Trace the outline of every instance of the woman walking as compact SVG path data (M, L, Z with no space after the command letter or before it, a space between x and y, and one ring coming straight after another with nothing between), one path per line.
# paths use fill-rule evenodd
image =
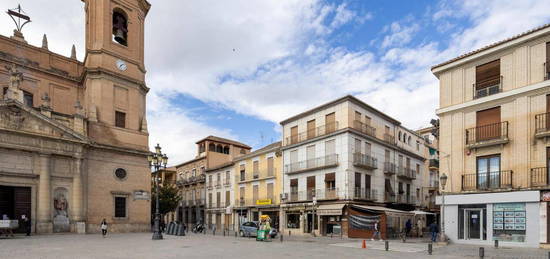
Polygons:
M101 223L101 229L103 238L105 238L105 237L107 233L107 223L105 218L104 218Z

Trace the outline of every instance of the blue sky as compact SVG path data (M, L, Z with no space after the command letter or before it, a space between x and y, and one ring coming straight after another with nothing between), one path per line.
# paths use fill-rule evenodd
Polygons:
M257 148L281 137L278 122L300 112L348 94L352 94L398 120L411 129L427 126L438 105L438 81L430 72L431 66L464 53L550 22L550 0L425 1L295 0L233 0L229 1L205 0L150 0L152 8L148 15L145 27L147 83L151 89L147 98L147 116L150 134L150 145L160 143L168 153L172 164L194 158L196 150L194 142L208 135L216 135L238 140ZM68 56L72 44L76 45L79 60L84 57L84 15L82 2L70 0L3 0L0 7L4 10L21 4L34 21L23 30L28 43L39 46L44 32L48 35L50 50ZM0 15L0 34L12 35L11 20L5 15ZM64 15L51 15L51 10L56 10Z

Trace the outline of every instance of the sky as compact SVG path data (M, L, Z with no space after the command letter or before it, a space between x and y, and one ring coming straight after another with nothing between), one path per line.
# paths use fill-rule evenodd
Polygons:
M550 0L427 1L299 0L150 0L152 7L146 19L145 38L146 82L150 90L147 97L147 115L151 146L160 144L169 157L169 164L176 164L194 158L196 154L195 142L205 136L212 135L234 139L258 148L281 139L280 121L311 108L346 95L351 94L400 121L412 130L427 126L435 114L439 97L437 78L430 72L430 67L459 55L550 22ZM82 2L73 0L1 0L0 5L0 35L12 35L12 22L3 10L16 7L19 2L33 21L24 28L23 33L30 44L41 46L43 33L48 35L49 49L60 54L69 56L71 47L75 43L79 60L84 58L84 15Z

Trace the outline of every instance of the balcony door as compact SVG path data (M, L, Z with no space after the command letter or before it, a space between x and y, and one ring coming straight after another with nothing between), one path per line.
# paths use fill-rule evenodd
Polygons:
M501 118L501 112L500 107L497 107L485 110L476 112L476 142L483 141L498 138L501 136L501 124L500 126Z
M498 188L500 185L500 154L496 155L481 157L477 157L477 171L476 175L477 183L477 188L479 189Z

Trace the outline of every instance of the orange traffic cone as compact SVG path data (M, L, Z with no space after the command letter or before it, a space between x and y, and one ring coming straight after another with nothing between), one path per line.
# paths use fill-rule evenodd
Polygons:
M366 249L367 248L366 245L366 240L363 240L362 244L362 248Z

